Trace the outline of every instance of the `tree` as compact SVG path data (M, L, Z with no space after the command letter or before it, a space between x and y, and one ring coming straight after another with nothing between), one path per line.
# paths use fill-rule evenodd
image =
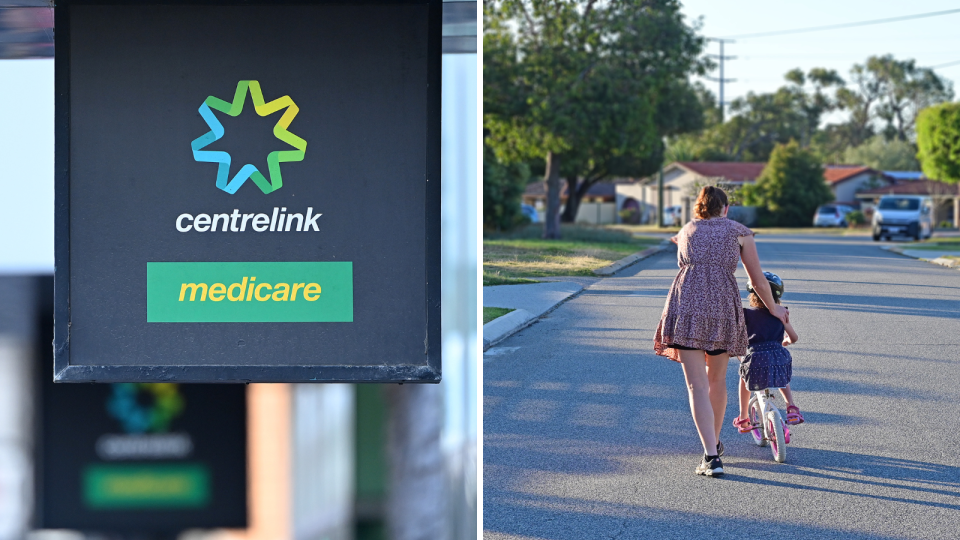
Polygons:
M884 134L889 139L897 138L902 141L911 140L914 133L916 118L919 111L929 106L951 100L953 96L952 84L948 81L940 78L932 69L916 67L915 60L897 61L890 54L882 57L870 57L867 62L867 69L874 74L879 84L881 98L877 113L878 117L886 123Z
M814 148L822 159L835 162L844 161L847 149L863 146L880 132L885 139L912 142L915 136L915 114L924 107L951 99L953 95L952 85L928 68L918 67L914 60L898 60L889 55L869 57L864 64L855 64L851 70L849 85L833 70L814 68L805 73L799 69L790 70L785 76L787 84L773 93L749 94L730 103L732 117L724 124L710 126L695 135L687 135L670 141L670 154L700 160L767 161L775 145L794 139L804 148ZM846 121L822 126L824 114L842 110L847 116Z
M680 113L690 102L685 81L688 73L702 71L704 62L698 58L705 42L683 20L678 0L577 0L565 2L542 0L491 0L484 4L484 126L488 143L502 162L515 162L537 157L544 159L547 206L544 237L559 238L559 185L561 174L568 178L585 177L585 183L598 181L612 174L639 173L659 165L663 151L661 138L685 116ZM578 188L568 193L568 204L573 212L583 192Z
M869 57L864 64L855 64L850 73L855 88L842 88L837 91L836 98L841 108L849 112L850 118L836 133L843 136L848 146L861 146L877 132L882 132L888 140L913 141L917 113L925 107L951 100L953 96L952 83L939 77L932 69L917 66L915 60L897 60L891 55Z
M483 162L483 227L499 231L511 229L527 221L521 210L521 198L530 177L530 168L524 163L502 164L498 162L492 150L484 145Z
M829 87L842 87L844 83L843 79L833 70L822 68L812 68L806 76L801 69L797 68L785 74L785 79L792 84L784 90L793 97L794 105L804 120L800 128L801 134L800 145L805 148L809 146L814 135L820 127L822 115L836 109L839 105L836 99L829 96L825 91ZM808 91L806 87L808 82L812 84L812 91Z
M762 94L748 93L746 97L734 99L730 104L731 119L718 126L707 135L706 140L707 144L730 156L733 161L766 161L775 145L802 138L806 119L797 106L795 93L785 88L781 88L777 92Z
M565 177L569 195L560 221L570 223L575 221L580 202L594 184L610 177L617 176L643 177L654 173L663 162L665 148L661 137L698 129L703 126L704 114L695 89L684 80L673 82L661 90L653 120L653 125L646 128L649 135L660 135L656 139L650 138L648 147L638 147L628 152L610 151L618 144L617 140L605 141L598 139L578 145L582 152L574 152L568 157ZM615 131L598 126L597 132L608 132L617 137Z
M773 226L801 226L809 223L817 207L830 201L834 198L824 179L822 164L813 152L803 148L794 140L785 145L779 143L771 153L770 159L757 181L755 185L744 186L742 192L744 204L764 209L763 215Z
M923 172L927 177L950 183L960 182L960 103L948 103L923 109L918 116L917 123L917 140L919 151L917 156L921 164Z
M875 136L864 144L859 146L846 149L843 162L850 164L859 164L883 171L913 171L919 169L919 163L916 158L917 150L911 142L897 139L889 140L882 136Z

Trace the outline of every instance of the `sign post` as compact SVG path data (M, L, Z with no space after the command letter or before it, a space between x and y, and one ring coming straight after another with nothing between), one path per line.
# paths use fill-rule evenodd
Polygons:
M169 1L122 4L89 0L63 0L56 4L56 183L55 380L66 382L439 382L440 376L440 103L441 1L405 0L390 3Z

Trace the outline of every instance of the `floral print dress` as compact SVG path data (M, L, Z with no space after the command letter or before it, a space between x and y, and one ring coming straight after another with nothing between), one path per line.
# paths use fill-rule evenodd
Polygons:
M678 264L680 269L669 291L661 318L656 330L654 346L655 353L679 362L679 351L668 345L677 345L706 351L725 350L732 356L745 355L748 341L739 289L734 275L740 258L739 237L754 235L748 227L727 218L717 217L709 219L695 219L682 228L678 235Z

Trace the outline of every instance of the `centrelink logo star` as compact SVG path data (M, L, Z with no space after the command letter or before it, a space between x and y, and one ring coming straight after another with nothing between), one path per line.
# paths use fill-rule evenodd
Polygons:
M232 195L250 177L265 195L282 187L280 163L303 161L307 142L287 130L300 109L288 95L265 104L258 81L239 81L232 104L212 96L207 97L198 111L212 130L191 142L194 159L199 162L213 162L219 164L216 183L216 187ZM269 180L252 164L245 164L232 180L228 181L231 159L228 153L221 151L200 151L205 147L223 137L224 129L211 110L212 108L236 118L241 113L248 88L257 114L264 117L285 108L286 110L272 131L278 139L294 147L297 151L273 151L267 157Z

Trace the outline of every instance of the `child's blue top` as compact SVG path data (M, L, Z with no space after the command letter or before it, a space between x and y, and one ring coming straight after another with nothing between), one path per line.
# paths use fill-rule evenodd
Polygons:
M785 329L783 323L764 308L751 308L743 308L749 343L751 346L763 342L774 341L781 344L784 337Z
M783 323L763 308L743 308L748 338L748 348L740 367L740 374L750 391L758 391L767 388L781 388L789 385L792 375L792 355L782 345L785 329Z

